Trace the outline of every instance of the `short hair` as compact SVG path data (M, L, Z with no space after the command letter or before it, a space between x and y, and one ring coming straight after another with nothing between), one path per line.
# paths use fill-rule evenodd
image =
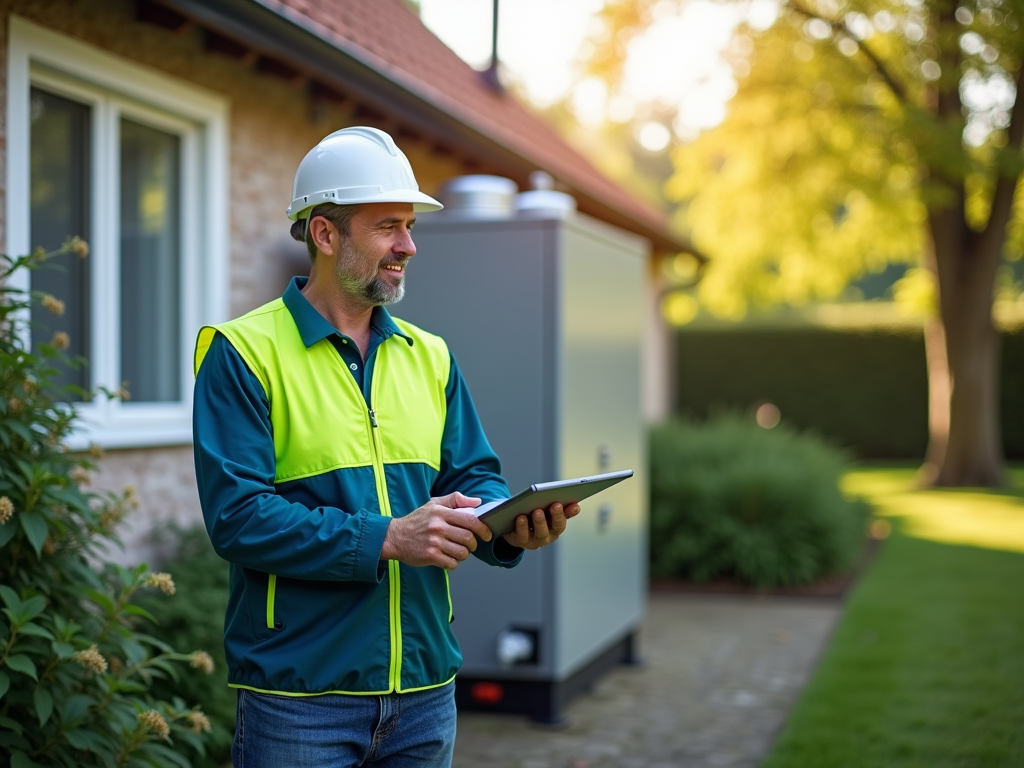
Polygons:
M296 220L291 226L290 233L293 239L306 244L311 261L314 261L317 253L317 248L309 234L309 223L314 217L321 216L333 223L342 235L349 236L351 220L359 209L359 205L342 205L326 203L313 208L307 217Z

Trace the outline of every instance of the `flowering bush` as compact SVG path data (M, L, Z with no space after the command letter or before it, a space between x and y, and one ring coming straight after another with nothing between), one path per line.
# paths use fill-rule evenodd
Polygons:
M98 451L71 455L63 446L76 418L69 396L53 383L61 365L82 365L64 354L70 338L60 330L34 354L26 344L31 302L36 301L58 317L64 305L53 296L29 295L12 287L8 278L16 269L38 269L57 253L72 251L84 258L88 247L77 237L55 253L38 252L14 260L4 256L0 272L0 767L21 768L36 766L143 766L188 768L189 760L178 748L182 743L203 754L209 719L197 708L189 708L179 697L161 701L150 692L155 679L176 679L182 662L209 673L213 662L206 652L179 653L157 638L140 630L153 618L136 600L148 592L175 593L170 574L149 572L145 565L130 569L103 562L111 547L120 546L115 527L137 503L131 488L120 494L85 491Z
M230 764L236 712L236 691L229 687L223 645L223 622L228 602L230 577L228 564L215 553L205 528L201 524L184 530L169 524L150 533L160 543L163 559L157 561L163 569L175 573L176 599L168 601L158 593L145 596L140 604L158 619L162 639L176 647L191 648L209 648L217 668L210 674L184 677L179 681L167 680L155 681L152 691L157 697L179 695L189 701L200 701L211 722L211 731L206 742L206 755L193 761L196 768L217 768Z

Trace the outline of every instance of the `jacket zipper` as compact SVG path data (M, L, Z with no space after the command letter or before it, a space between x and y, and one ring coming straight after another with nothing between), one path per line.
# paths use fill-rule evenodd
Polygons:
M389 627L391 651L389 670L389 682L390 690L400 691L402 643L400 608L400 565L398 560L389 560L388 564L389 578ZM374 472L382 515L386 517L392 516L384 472L383 449L375 411L372 406L373 397L373 382L371 382L371 404L367 410L369 422L369 432Z

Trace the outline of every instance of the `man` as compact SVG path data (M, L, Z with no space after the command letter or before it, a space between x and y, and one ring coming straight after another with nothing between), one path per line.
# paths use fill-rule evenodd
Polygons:
M498 538L470 511L481 502L509 496L456 363L441 339L393 317L383 307L402 298L406 265L416 251L411 236L416 213L443 207L419 190L407 159L385 132L359 126L330 134L304 158L297 171L290 214L293 236L307 244L313 262L309 279L294 278L282 298L229 323L202 329L197 343L194 427L197 478L206 525L216 551L231 564L231 591L224 629L230 684L239 690L233 763L243 767L449 766L455 735L454 682L461 656L450 626L453 616L447 573L472 553L492 566L515 567L524 552L553 542L580 508L554 506L517 519L515 531Z

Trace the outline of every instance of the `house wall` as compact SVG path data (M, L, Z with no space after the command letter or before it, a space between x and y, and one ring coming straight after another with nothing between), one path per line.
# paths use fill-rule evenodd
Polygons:
M279 295L290 277L309 268L305 247L291 240L284 211L289 203L293 173L302 156L327 133L355 123L351 108L311 103L305 88L258 72L241 62L205 50L202 32L194 30L179 34L135 20L135 4L129 0L0 0L0 114L5 109L8 18L13 14L223 95L230 101L230 154L229 169L230 223L230 314L235 317ZM132 484L140 500L140 509L126 523L124 531L126 544L125 563L151 558L156 551L146 536L159 524L173 522L187 526L201 522L190 446L160 448L110 451L100 463L93 487L118 490ZM423 190L433 192L444 179L464 173L461 164L447 156L437 156L425 145L402 141ZM6 119L0 119L0 181L6 177ZM6 243L5 190L0 182L0 238Z

